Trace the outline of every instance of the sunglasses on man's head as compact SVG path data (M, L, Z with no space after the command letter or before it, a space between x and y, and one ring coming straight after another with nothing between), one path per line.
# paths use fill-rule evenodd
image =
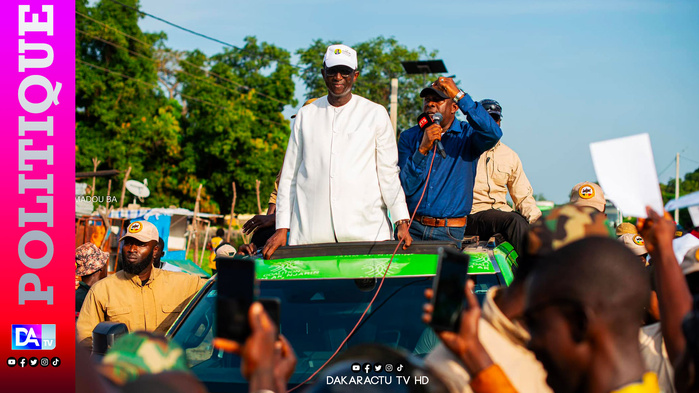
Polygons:
M330 68L326 68L325 71L327 76L334 76L340 73L340 75L344 78L346 78L350 76L355 71L351 68L346 66L335 66Z

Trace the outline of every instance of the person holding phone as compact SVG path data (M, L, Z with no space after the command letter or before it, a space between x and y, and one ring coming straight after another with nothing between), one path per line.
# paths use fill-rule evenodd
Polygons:
M281 173L276 206L276 231L263 247L263 255L268 260L277 248L287 244L292 245L333 242L368 241L381 241L393 239L393 225L396 225L397 239L405 242L405 248L413 242L408 232L408 211L399 178L398 158L394 132L386 108L352 93L352 88L359 75L356 50L344 45L332 45L327 48L321 72L329 93L299 110L289 140Z
M421 91L420 95L423 99L423 111L430 116L440 114L442 118L440 123L435 123L423 130L417 125L401 133L398 146L400 178L410 212L416 214L409 230L412 236L420 240L443 240L452 242L461 248L467 222L466 217L471 211L477 162L482 153L491 148L499 141L502 135L501 129L479 102L474 102L470 96L458 88L452 78L439 77L435 83ZM421 203L418 208L426 183L435 146L439 141L442 145L447 157L434 157L428 185ZM459 110L467 117L467 121L458 120L455 116Z
M479 334L479 326L481 319L481 310L474 292L474 283L471 279L459 290L463 291L463 296L459 296L464 302L465 306L459 313L456 324L447 328L435 320L440 311L439 288L436 294L433 289L427 289L424 296L431 302L423 306L424 312L422 318L423 322L434 327L441 341L457 358L472 378L463 387L469 386L474 393L516 393L517 391L510 380L499 365L495 363L481 341ZM431 367L438 375L440 374L435 368Z
M547 393L551 391L546 382L546 373L542 365L527 347L530 335L520 321L523 315L527 281L536 268L536 261L557 249L582 238L593 236L613 237L602 213L592 209L566 205L552 210L548 216L539 218L531 227L527 235L530 244L525 254L518 258L518 266L514 273L514 278L510 286L497 286L489 289L483 301L481 317L478 326L478 337L494 361L507 375L518 391L524 393ZM459 361L459 355L449 348L444 340L426 357L426 363L438 373L449 385L462 392L472 392L470 383L474 376L471 370L465 369Z

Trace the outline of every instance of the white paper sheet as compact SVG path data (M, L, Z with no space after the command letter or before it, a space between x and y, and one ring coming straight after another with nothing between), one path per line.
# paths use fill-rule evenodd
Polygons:
M699 239L691 234L687 234L683 236L673 240L673 249L675 253L677 260L681 264L687 252L695 247L699 246Z
M646 218L645 206L650 206L661 215L663 211L663 204L649 136L647 133L632 136L592 143L590 145L592 160L599 184L602 188L606 198L611 201L622 211L625 216Z
M694 228L699 227L699 206L692 206L688 208L688 209Z
M672 199L665 205L665 209L669 212L669 211L673 211L677 209L686 208L691 206L695 206L699 205L699 191L696 191L689 194L683 196L677 199Z

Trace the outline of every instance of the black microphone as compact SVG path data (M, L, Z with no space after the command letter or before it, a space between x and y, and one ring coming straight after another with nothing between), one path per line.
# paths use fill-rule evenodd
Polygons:
M437 150L438 152L442 157L444 160L446 157L446 153L444 148L440 140L437 140L436 143ZM442 121L443 117L441 113L435 113L433 116L433 120L435 124L440 125L441 121Z

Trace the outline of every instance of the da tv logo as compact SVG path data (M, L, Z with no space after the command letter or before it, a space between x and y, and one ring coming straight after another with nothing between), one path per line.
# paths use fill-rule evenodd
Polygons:
M56 331L55 324L45 324L41 325L37 324L12 324L12 350L51 350L55 348L56 344Z

